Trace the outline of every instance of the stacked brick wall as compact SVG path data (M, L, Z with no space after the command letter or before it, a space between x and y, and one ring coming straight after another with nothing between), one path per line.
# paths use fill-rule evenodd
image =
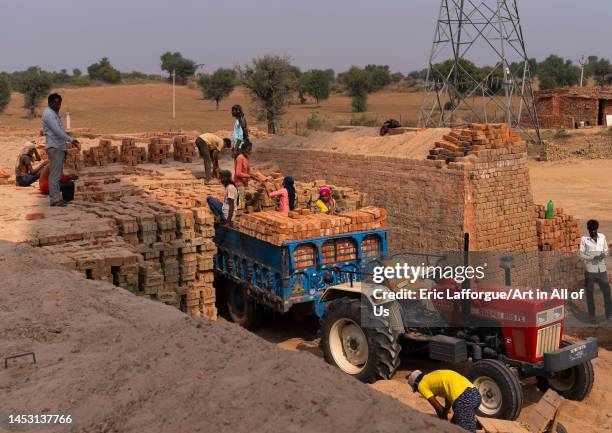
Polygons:
M336 154L320 151L269 148L255 146L254 164L272 162L277 164L281 171L298 179L310 179L324 177L330 182L345 185L367 194L368 204L385 208L388 212L388 220L391 230L390 247L394 250L427 251L456 251L463 247L465 193L467 174L460 165L452 164L443 168L439 161L410 160L388 157Z

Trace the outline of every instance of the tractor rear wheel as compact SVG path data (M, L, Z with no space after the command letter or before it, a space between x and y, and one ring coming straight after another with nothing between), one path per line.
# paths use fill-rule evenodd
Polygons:
M485 417L514 420L518 417L522 409L523 403L523 393L521 384L516 374L504 364L498 360L487 359L476 362L470 369L467 376L480 392L482 399L478 414Z
M263 309L253 298L249 296L244 288L235 282L229 281L226 286L226 291L227 307L229 315L232 321L249 330L255 330L263 324L265 315Z
M325 359L330 364L363 382L372 383L380 379L389 379L393 376L399 365L401 348L398 342L398 334L392 331L388 323L382 319L373 316L370 308L364 314L370 314L367 322L373 326L362 327L362 305L360 299L344 297L334 300L329 303L321 320L321 343Z
M538 387L542 392L546 392L550 387L565 398L570 400L581 401L589 395L592 389L594 381L594 371L591 360L565 370L551 374L545 377L539 376L537 378ZM572 343L563 340L561 347L566 347Z

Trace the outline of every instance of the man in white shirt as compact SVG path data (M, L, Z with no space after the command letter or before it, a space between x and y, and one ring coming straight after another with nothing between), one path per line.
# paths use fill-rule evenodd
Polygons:
M227 170L222 170L220 173L220 181L225 187L223 204L216 198L209 196L207 198L207 202L212 212L220 218L222 224L232 225L235 219L235 213L238 203L238 191L233 181L231 172Z
M605 259L608 255L609 251L607 240L604 234L598 233L599 223L595 220L589 220L587 223L587 229L590 235L581 237L580 250L580 257L585 261L585 281L588 313L592 322L595 322L596 315L596 311L594 299L594 284L597 283L604 297L605 315L608 321L612 321L612 304Z

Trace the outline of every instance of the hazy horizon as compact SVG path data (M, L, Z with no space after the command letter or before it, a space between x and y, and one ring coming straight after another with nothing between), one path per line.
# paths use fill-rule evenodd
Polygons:
M150 0L146 2L109 0L103 3L72 0L58 0L51 2L24 1L11 3L10 9L3 11L3 24L0 29L0 71L22 70L35 65L51 70L80 68L85 74L87 66L107 56L114 66L123 72L137 71L159 74L160 55L166 51L180 51L185 56L205 65L203 71L249 63L252 58L266 54L288 55L301 69L332 68L338 72L348 69L351 65L386 64L394 71L406 72L426 67L440 2L432 0L413 0L405 2L382 0L375 2L363 0L312 0L308 2L295 0L236 0L230 4L205 0L177 0L173 2ZM528 56L541 60L549 54L557 54L576 63L583 54L612 58L612 47L599 42L612 38L612 29L607 20L612 16L609 3L602 0L590 0L580 3L568 0L541 0L534 2L518 0ZM483 56L472 60L481 65L493 63Z

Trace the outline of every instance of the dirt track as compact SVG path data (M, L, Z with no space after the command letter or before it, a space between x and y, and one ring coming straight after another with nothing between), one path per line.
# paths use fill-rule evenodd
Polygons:
M0 356L35 351L37 364L25 358L11 362L10 368L0 370L0 388L3 413L71 413L75 421L74 428L25 428L17 431L90 432L281 432L406 432L461 432L458 428L417 412L341 373L310 354L284 351L230 323L191 319L172 307L141 299L110 284L86 280L77 274L60 269L44 260L31 248L0 241L0 298Z

